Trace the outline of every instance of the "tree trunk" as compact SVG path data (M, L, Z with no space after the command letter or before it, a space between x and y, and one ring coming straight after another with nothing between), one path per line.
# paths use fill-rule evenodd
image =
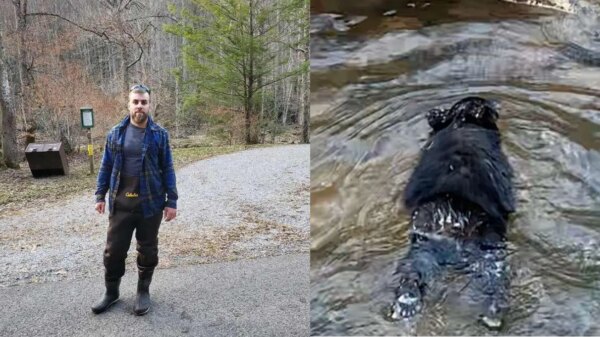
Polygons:
M121 86L122 92L127 93L129 88L129 73L127 67L127 47L123 44L120 45L121 59L121 63L120 67L122 84Z
M248 103L248 99L246 99L245 108L245 138L246 144L251 144L251 138L252 140L251 133L251 104Z
M10 86L6 64L5 61L2 37L0 34L0 110L2 129L1 141L3 152L2 162L8 167L13 168L19 168L18 151L16 132L16 123L15 112L9 103L11 99L10 94Z
M15 11L17 22L17 29L19 36L18 56L19 62L19 76L20 84L19 99L22 116L23 129L28 129L27 124L27 116L29 116L30 108L30 101L32 100L32 96L30 92L30 86L31 84L28 66L28 57L27 48L25 44L25 40L27 25L26 17L27 11L27 0L22 0L13 2L15 6Z
M284 100L284 104L281 122L281 124L285 127L287 123L287 119L289 108L291 98L292 90L293 92L293 88L292 84L286 85L287 82L291 82L287 79L281 82L285 83L284 84L283 89L284 87L284 93L287 92L287 94L285 94Z
M309 74L303 73L300 79L301 85L300 108L299 114L302 114L302 143L309 143L309 118L310 108L308 91L309 83L308 85L309 79Z
M253 0L250 0L249 7L249 27L250 43L249 68L247 76L247 94L245 100L245 116L246 138L246 144L256 144L258 141L252 131L252 103L254 91L255 74L254 59L254 48L253 44L254 40L254 4Z
M302 93L301 102L301 113L303 113L303 126L302 139L303 143L310 143L309 135L310 115L310 102L309 98L310 88L310 70L303 72L301 77L303 80L303 86L301 86ZM309 63L310 57L310 50L308 42L309 36L309 29L307 24L303 28L306 43L304 43L304 62ZM310 14L309 5L306 6L307 18L308 18Z
M179 101L180 93L179 87L180 79L177 74L175 81L175 136L176 138L180 138L180 134L179 125L180 121L179 121L181 113L180 110L180 105Z

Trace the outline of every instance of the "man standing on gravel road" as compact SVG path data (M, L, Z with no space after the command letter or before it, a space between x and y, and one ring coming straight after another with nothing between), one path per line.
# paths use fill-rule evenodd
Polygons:
M153 121L149 115L150 97L150 89L143 85L136 85L130 88L128 103L129 114L109 131L97 180L96 201L95 210L104 215L106 204L105 197L108 191L109 221L106 246L104 252L105 280L106 291L99 302L92 306L92 311L96 314L104 312L119 299L119 287L121 279L125 272L125 261L134 230L137 242L137 251L138 283L134 311L135 315L145 315L150 309L149 288L154 270L158 263L158 232L162 217L168 222L176 217L177 190L168 132Z

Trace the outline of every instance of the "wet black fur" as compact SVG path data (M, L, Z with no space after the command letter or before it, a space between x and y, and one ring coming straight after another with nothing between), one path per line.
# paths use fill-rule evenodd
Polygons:
M489 101L476 97L468 97L458 102L448 110L433 109L426 116L432 131L406 187L403 195L405 205L412 213L411 249L406 257L400 261L397 270L400 282L396 292L398 309L404 317L412 316L421 309L422 297L427 291L428 284L436 279L445 265L452 265L458 268L469 268L480 287L480 291L485 302L482 316L498 318L507 309L508 277L504 261L506 256L504 244L508 215L515 210L512 181L512 169L501 147L501 136L496 124L498 113ZM416 304L399 305L398 303L412 303L413 296L417 300ZM398 301L402 297L406 302Z

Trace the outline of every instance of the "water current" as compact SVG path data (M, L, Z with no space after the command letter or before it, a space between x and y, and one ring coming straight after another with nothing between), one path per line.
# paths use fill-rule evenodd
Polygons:
M600 335L600 242L600 4L579 1L575 4L559 1L530 4L491 0L433 1L312 1L311 29L311 335ZM517 210L509 222L508 237L511 269L510 308L501 331L491 331L479 323L476 314L460 295L466 279L451 273L445 277L442 295L427 303L422 313L410 320L391 321L388 310L394 298L392 277L397 261L408 252L408 215L399 198L430 130L423 114L433 107L447 107L461 98L472 95L482 96L498 103L504 150L514 168Z

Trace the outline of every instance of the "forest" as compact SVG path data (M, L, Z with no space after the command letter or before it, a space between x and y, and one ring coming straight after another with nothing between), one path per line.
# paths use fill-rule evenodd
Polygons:
M287 133L296 138L293 142L309 143L309 53L308 0L188 0L154 1L120 0L85 1L0 0L0 104L2 139L2 158L0 166L17 168L23 160L25 147L32 142L62 142L67 153L77 152L87 143L86 132L81 126L80 107L88 106L94 109L93 142L101 144L108 129L126 115L127 90L133 85L141 83L151 88L151 114L155 121L169 130L172 138L179 139L195 136L205 136L224 144L256 144L274 142L277 136Z

